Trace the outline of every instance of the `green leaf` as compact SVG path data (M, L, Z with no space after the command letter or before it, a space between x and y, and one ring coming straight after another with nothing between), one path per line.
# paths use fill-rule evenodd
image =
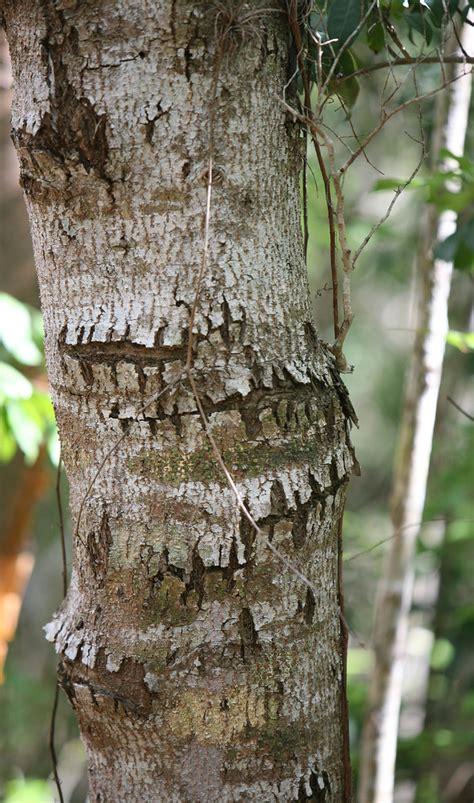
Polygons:
M457 348L462 352L466 353L470 350L474 350L474 332L461 332L453 330L449 330L448 334L446 339L449 344Z
M466 244L461 235L454 259L454 268L458 270L470 272L474 270L474 253Z
M470 250L474 252L474 217L460 227L459 227L462 231L462 238L464 242Z
M373 186L371 191L375 192L379 191L396 190L398 189L406 183L406 179L387 178L377 180ZM426 184L425 180L420 178L415 177L405 189L418 189L424 187Z
M46 781L34 779L15 779L6 784L4 803L52 803L53 799L49 785Z
M47 449L48 455L51 461L54 466L58 466L60 458L61 450L59 438L58 433L55 427L50 434L47 441Z
M27 463L32 464L36 459L38 455L40 446L43 441L45 428L43 422L36 409L33 400L18 400L7 403L6 408L8 423L12 433L19 447L24 454Z
M38 334L41 334L41 328L38 332L38 326L41 326L41 316L39 312L20 302L16 299L4 293L0 293L0 338L5 348L14 359L21 363L28 365L39 365L42 361L42 353L38 341Z
M359 81L355 78L350 78L350 79L340 82L336 90L336 94L348 109L352 109L359 95L360 87Z
M470 187L468 186L458 191L452 191L445 189L435 192L433 185L431 185L428 200L435 205L437 209L441 211L448 210L452 210L458 213L463 212L471 203L474 198L474 184Z
M367 44L371 51L377 54L385 47L385 31L379 19L377 19L368 24L367 33Z
M438 243L434 250L434 258L453 263L458 245L458 233L457 231L443 241Z
M446 639L438 639L434 644L431 656L431 668L439 671L447 668L454 658L455 650L452 644Z
M18 370L4 362L0 362L0 401L7 399L26 399L30 398L33 392L33 386Z
M413 11L405 16L405 21L408 25L409 29L409 35L410 41L414 44L412 34L414 30L423 37L428 45L431 43L433 32L432 28L428 21L427 16Z
M8 463L13 457L16 452L17 446L15 439L12 434L6 417L6 411L3 406L0 410L0 463Z
M333 0L330 7L327 22L328 35L330 39L334 38L338 39L337 47L343 46L356 30L360 23L362 16L362 4L361 0Z
M447 160L452 160L457 162L461 170L461 173L468 179L474 179L474 161L470 159L467 155L458 156L446 148L441 148L439 155L439 161L443 162Z
M55 415L53 405L49 394L38 390L34 390L31 400L39 416L47 425L55 426Z

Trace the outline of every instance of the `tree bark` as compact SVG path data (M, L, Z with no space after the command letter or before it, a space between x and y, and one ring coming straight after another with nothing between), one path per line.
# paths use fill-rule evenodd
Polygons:
M434 246L456 230L456 214L449 210L439 214L432 206L427 212L422 231L417 265L418 299L417 326L401 419L398 452L393 475L391 507L392 535L387 552L376 604L374 632L374 665L369 684L369 700L361 747L361 764L359 790L359 803L391 803L393 799L398 730L408 625L413 593L415 551L423 515L438 398L448 331L448 305L453 265L433 257ZM446 148L456 155L462 155L467 127L471 87L471 74L466 74L451 85L450 91L439 96L432 148L434 159L438 158L441 148ZM474 39L471 25L466 24L462 33L464 52L471 53ZM453 74L464 75L464 66L453 67Z
M298 183L302 159L302 137L278 102L288 80L289 35L284 3L269 11L268 3L217 5L185 1L104 0L100 2L14 0L4 8L16 79L13 127L30 218L45 321L47 361L76 529L73 570L68 596L46 631L62 658L61 681L76 711L88 753L91 801L341 801L350 799L345 710L343 630L339 610L339 532L347 480L353 461L348 431L353 412L328 350L317 337L311 315L302 245ZM264 539L247 521L214 458L187 379L172 386L186 364L189 321L195 301L193 374L216 442ZM207 266L197 298L196 281L202 263L209 156L214 162ZM265 538L318 589L317 595L265 546ZM169 385L170 391L141 411L149 399ZM121 440L90 487L97 470L122 435Z

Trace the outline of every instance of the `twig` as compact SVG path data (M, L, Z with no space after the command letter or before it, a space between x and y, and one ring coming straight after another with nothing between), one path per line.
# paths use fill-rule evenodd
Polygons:
M371 228L369 232L359 247L356 251L352 260L352 269L354 269L356 263L362 252L378 229L384 224L391 214L396 203L399 197L402 193L410 184L418 173L422 166L426 155L425 144L423 140L421 143L422 149L420 158L417 164L407 180L396 189L388 207L385 213Z
M65 538L63 509L60 484L61 486L61 465L62 459L60 450L56 475L56 484L55 489L57 506L59 521L59 527L62 558L62 569L63 591L63 596L65 597L67 593L67 564Z
M474 519L459 519L447 520L445 516L414 522L415 523L405 525L397 529L392 535L380 540L368 548L360 551L349 557L344 558L344 562L346 563L350 562L370 553L381 546L398 537L401 532L411 528L419 528L420 526L436 522L444 522L448 525L460 522L470 523L474 522ZM462 409L461 412L465 413Z
M334 337L338 338L339 330L338 287L336 241L334 221L334 211L332 199L330 182L317 138L311 129L311 137L323 182L325 194L329 233L330 247L330 263L332 286ZM298 20L297 5L297 0L290 0L289 17L290 27L297 51L297 60L304 87L305 107L310 120L313 116L311 98L311 89L303 57L303 44ZM284 103L287 109L293 108Z
M351 260L351 253L347 243L345 222L344 199L340 173L336 170L334 148L332 141L320 128L319 134L323 140L328 153L332 179L336 196L336 220L343 272L343 287L342 292L344 319L336 337L332 350L336 358L336 363L339 370L344 371L350 370L343 353L344 342L352 323L353 317L351 301L350 273L352 269ZM315 136L319 131L315 128Z
M83 546L86 546L79 533L84 506L99 475L110 458L128 435L128 431L125 431L110 448L106 453L89 484L80 504L74 533L74 537L78 537ZM185 374L185 368L168 385L159 392L150 397L144 405L137 411L136 416L139 416L155 402L159 400L164 394L179 383Z
M240 509L250 524L257 534L263 537L265 545L280 562L318 597L321 595L321 589L319 589L289 560L278 550L266 536L264 532L257 523L244 502L241 494L236 484L225 463L221 453L210 428L209 422L199 395L195 380L192 374L189 374L189 382L195 399L205 432L215 456L217 462L226 478L228 484L235 496Z
M64 799L62 791L61 784L58 773L57 762L57 758L55 746L55 733L56 719L59 696L59 683L56 679L55 691L49 731L49 747L53 769L53 775L59 798L60 803L64 803Z
M338 49L330 69L323 83L322 83L320 95L325 93L334 74L341 57L358 35L362 29L373 10L375 9L378 4L377 0L374 0L369 6L366 12L361 19L359 23L342 45ZM319 98L318 99L318 112L320 111Z
M308 171L307 158L307 137L305 131L304 144L303 177L302 175L303 185L303 242L305 262L307 266L308 256L309 229L308 218L308 184L307 175Z
M460 412L471 421L474 421L474 416L470 414L461 407L452 397L448 396L447 395L447 400Z
M364 150L367 146L383 127L393 116L414 104L433 96L451 84L468 73L462 73L444 82L439 86L434 89L416 97L412 98L397 106L389 112L382 108L381 118L378 124L365 139L361 147L350 156L337 172L342 176Z
M439 56L427 57L419 57L411 56L395 58L391 61L387 60L365 67L357 69L352 73L342 76L339 80L341 83L355 77L363 76L381 69L410 65L431 64L440 64L440 66L447 64L474 64L474 56L466 56L462 57L456 56L440 58Z

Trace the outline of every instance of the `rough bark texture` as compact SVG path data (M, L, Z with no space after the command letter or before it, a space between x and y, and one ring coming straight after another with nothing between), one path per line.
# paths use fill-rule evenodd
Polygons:
M397 459L394 470L391 505L392 537L388 548L377 600L374 633L374 666L369 686L369 705L362 740L359 803L389 803L393 802L398 730L408 626L413 593L415 550L423 516L435 421L448 327L448 304L453 264L434 259L433 250L437 242L445 239L456 230L456 214L450 210L440 214L432 207L427 214L422 232L417 266L418 296L417 329L403 406ZM437 123L434 131L432 152L435 159L443 147L458 155L462 155L467 127L471 87L471 74L465 75L465 66L459 65L453 69L453 74L464 75L439 97ZM474 36L472 27L466 23L463 32L464 52L472 53L474 49Z
M311 316L300 232L298 180L303 140L276 100L287 82L289 36L283 4L267 14L264 3L234 5L234 23L223 45L224 58L216 76L216 49L227 16L220 4L165 0L107 0L96 2L15 0L4 9L17 89L12 122L31 222L45 320L47 359L75 520L98 465L117 438L128 432L90 490L81 515L69 595L47 631L62 657L62 683L77 712L88 755L92 801L348 801L341 625L338 609L338 534L347 480L353 461L347 430L351 409L329 352L317 338ZM140 415L143 404L178 375L185 362L189 320L202 253L212 85L216 77L213 185L209 256L196 316L195 378L216 440L252 514L269 539L319 590L316 595L267 549L240 512L212 453L188 383L183 382Z

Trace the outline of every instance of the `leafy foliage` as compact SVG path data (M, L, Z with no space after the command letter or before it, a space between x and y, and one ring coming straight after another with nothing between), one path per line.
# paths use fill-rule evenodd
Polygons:
M53 798L50 787L47 781L36 779L19 779L10 781L6 784L6 796L3 803L51 803Z
M58 445L53 407L48 393L38 386L38 376L44 375L43 334L41 314L37 310L3 293L0 296L0 463L7 463L12 459L19 447L27 463L31 464L37 459L41 445L46 444L51 460L57 462Z
M467 271L474 270L474 161L466 155L458 156L443 148L440 153L438 167L427 176L413 179L407 189L417 190L421 192L425 201L435 206L439 212L450 210L456 213L458 217L456 231L435 246L434 257L453 263L455 268ZM404 183L402 179L386 178L377 181L373 187L374 191L396 190Z
M408 59L423 58L424 45L433 49L439 46L448 20L465 22L469 8L457 0L383 0L377 3L366 0L322 0L310 3L308 12L302 15L300 22L306 47L305 60L310 79L326 92L337 95L343 104L349 109L355 104L359 94L359 83L358 74L377 65L377 55L386 49L391 61L401 53ZM407 40L407 47L400 48L400 39ZM413 54L408 51L409 44L415 47ZM302 82L299 77L298 88L302 91Z

